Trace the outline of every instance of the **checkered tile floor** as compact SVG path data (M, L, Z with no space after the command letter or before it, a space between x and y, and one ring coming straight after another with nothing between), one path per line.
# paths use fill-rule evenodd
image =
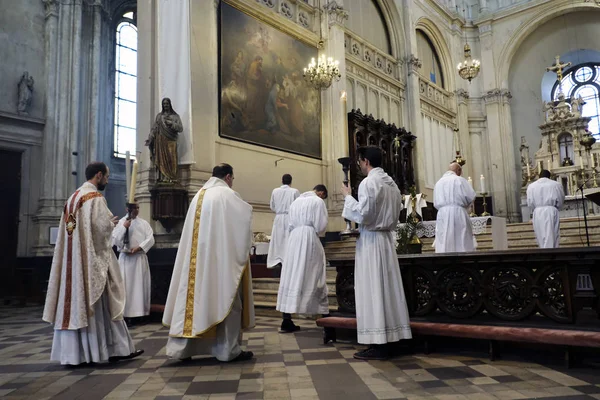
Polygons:
M538 398L600 399L600 370L588 367L563 370L556 366L550 367L526 361L488 361L481 352L475 356L456 352L435 354L427 356L418 353L383 362L363 362L351 358L357 347L343 343L327 346L321 345L321 332L312 321L296 321L304 329L294 334L278 334L279 319L258 317L256 329L244 334L244 346L256 354L255 360L241 363L224 364L212 359L200 359L184 364L165 357L167 331L158 324L149 324L132 328L131 333L138 347L145 349L145 354L138 359L116 364L71 368L48 362L53 331L40 320L40 307L18 308L0 307L0 396L9 399L235 399L435 399L442 400L475 399L519 399Z

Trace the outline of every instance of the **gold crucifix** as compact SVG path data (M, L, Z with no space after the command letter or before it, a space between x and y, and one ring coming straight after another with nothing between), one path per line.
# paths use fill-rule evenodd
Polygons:
M563 77L562 73L564 68L571 66L573 64L570 62L562 63L561 65L560 60L560 56L557 55L555 58L555 63L553 66L549 67L546 68L546 71L551 71L556 73L557 75L557 79L559 83L562 81Z

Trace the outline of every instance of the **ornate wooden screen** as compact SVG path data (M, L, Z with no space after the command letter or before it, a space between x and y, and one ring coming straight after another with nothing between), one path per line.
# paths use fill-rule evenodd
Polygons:
M412 151L415 137L403 128L398 128L393 124L388 124L382 120L375 120L372 115L363 115L360 110L352 110L348 115L349 153L351 159L350 166L350 181L354 196L357 197L358 186L364 177L357 165L357 150L359 146L374 145L382 149L383 154L382 167L392 178L404 194L408 193L410 187L415 184Z

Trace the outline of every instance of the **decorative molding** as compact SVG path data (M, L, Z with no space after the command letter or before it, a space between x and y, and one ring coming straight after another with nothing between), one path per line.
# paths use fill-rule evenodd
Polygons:
M317 19L317 15L318 9L304 1L286 0L255 0L255 2L263 6L273 12L278 14L285 18L285 20L294 22L299 26L304 29L314 32L318 31L318 24L315 31L315 22ZM245 1L234 0L235 6L245 10L253 7ZM215 0L215 6L219 4L220 0ZM281 27L280 24L274 24L275 27ZM255 10L251 15L255 16L256 12ZM288 26L284 31L290 30ZM262 21L264 22L271 23L267 21Z
M374 47L346 30L344 37L344 44L346 55L353 59L359 60L360 62L368 64L370 68L391 78L399 81L399 66L397 61L390 55Z
M348 12L344 10L345 9L334 0L327 2L324 8L328 13L329 26L336 25L344 26L346 20L348 20L349 16Z
M470 96L469 95L468 91L467 91L463 89L457 89L455 92L456 97L458 102L465 105Z
M413 54L411 54L409 58L408 56L405 61L408 66L409 71L409 75L413 73L417 73L418 71L422 66L422 62Z
M455 123L456 115L456 107L453 94L424 79L419 76L419 90L421 101L421 107L422 111L426 111L438 118L441 118L453 124Z
M45 17L46 19L52 16L54 16L58 17L60 2L59 0L42 0L43 3L45 7Z
M400 81L394 79L378 71L366 68L353 60L346 59L346 73L361 80L361 82L366 82L370 85L375 86L386 92L396 98L404 98L405 85Z
M492 89L482 96L486 104L498 103L499 102L508 103L512 97L512 95L508 89Z
M491 23L485 23L487 24L480 25L479 28L479 33L481 34L485 34L491 32L492 28L492 27Z

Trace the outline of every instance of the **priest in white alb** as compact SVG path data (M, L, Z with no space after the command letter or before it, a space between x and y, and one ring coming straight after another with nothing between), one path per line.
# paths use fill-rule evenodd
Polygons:
M436 222L435 241L435 253L460 252L467 252L475 250L475 242L472 230L472 226L467 209L475 199L476 194L470 183L461 176L462 172L461 166L457 163L453 161L450 165L448 170L436 184L434 188L434 207L438 210Z
M67 199L60 222L50 274L43 316L43 320L54 325L54 334L50 359L64 364L77 365L84 363L98 363L132 358L142 354L143 350L136 350L123 318L125 302L125 292L117 259L112 249L111 237L117 218L113 216L100 192L108 184L109 168L103 163L96 162L87 166L85 173L87 181Z
M119 264L125 287L126 299L124 314L125 319L144 317L150 315L151 295L151 278L147 254L154 244L154 235L150 224L139 216L139 205L133 201L126 204L128 214L120 220L113 232L113 243L119 253Z
M383 360L391 357L391 350L388 344L412 337L408 312L396 250L396 244L393 234L396 228L402 207L402 195L393 179L381 168L382 160L382 150L374 146L366 146L358 149L358 164L365 177L361 182L358 189L358 201L352 197L350 187L343 186L342 190L345 200L342 217L359 224L360 235L356 245L355 274L355 294L358 343L371 345L367 349L356 353L354 358L368 360Z
M191 201L181 236L163 316L163 324L169 327L169 337L166 348L166 355L186 361L196 355L211 355L223 362L250 360L254 353L240 349L242 329L254 327L254 310L249 255L252 239L251 222L253 208L231 189L234 179L233 168L228 164L220 164L213 168L212 176Z
M558 182L550 179L551 175L548 170L541 170L539 179L528 186L527 191L527 202L528 206L533 212L533 226L537 242L540 248L558 248L560 239L560 217L559 212L564 202L565 197L562 185Z
M288 214L290 205L300 194L298 190L290 186L292 182L292 176L285 173L282 177L282 186L275 188L272 192L270 203L270 208L276 214L273 225L267 258L267 268L274 268L283 264L289 230Z
M320 183L311 191L304 193L293 202L289 209L289 220L290 232L280 279L276 309L284 314L280 331L288 333L300 330L293 322L291 314L329 314L328 291L326 280L325 255L319 236L325 233L328 221L328 214L326 205L324 201L327 197L327 188Z

